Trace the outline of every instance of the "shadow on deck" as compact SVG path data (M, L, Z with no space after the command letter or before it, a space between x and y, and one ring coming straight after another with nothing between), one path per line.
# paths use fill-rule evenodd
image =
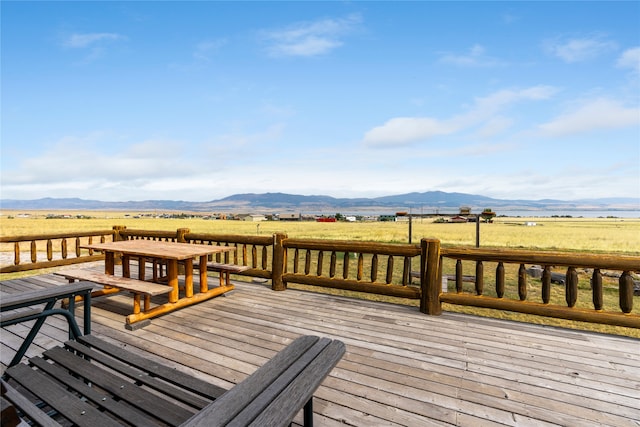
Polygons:
M92 313L92 333L137 353L174 365L176 369L198 375L227 389L250 374L296 337L309 334L338 338L347 344L347 353L315 395L316 425L395 426L461 425L466 426L504 425L640 426L640 340L452 313L427 317L415 308L293 290L274 292L267 286L254 283L236 282L236 290L226 295L153 319L150 325L134 331L124 329L124 316L130 312L131 300L127 294L94 299ZM67 339L66 323L61 319L50 319L28 353L28 357ZM0 282L0 292L10 293L67 283L62 277L42 275ZM30 325L13 325L2 330L0 355L3 371Z

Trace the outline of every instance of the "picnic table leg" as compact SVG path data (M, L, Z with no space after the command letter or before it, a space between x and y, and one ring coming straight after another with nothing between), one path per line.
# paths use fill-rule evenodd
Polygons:
M207 265L208 257L209 256L205 255L204 256L200 256L199 263L200 285L200 293L204 293L208 291L207 275Z
M153 282L158 282L159 278L159 273L158 271L160 267L159 268L159 263L157 258L154 258L153 261Z
M133 313L136 314L140 313L140 294L138 293L134 293L133 300Z
M130 256L126 254L122 254L122 273L123 277L130 278Z
M139 280L144 281L145 279L145 268L146 270L145 263L145 257L141 256L139 257L138 278Z
M169 259L167 269L168 281L168 285L172 287L172 289L169 294L169 302L174 303L178 301L179 297L178 269L178 261L175 259Z
M91 334L91 292L87 292L83 299L84 305L84 316L83 321L84 325L84 334L87 335Z
M105 274L114 275L115 271L115 253L112 251L105 251Z
M193 259L189 258L184 261L185 271L185 297L189 298L193 296Z

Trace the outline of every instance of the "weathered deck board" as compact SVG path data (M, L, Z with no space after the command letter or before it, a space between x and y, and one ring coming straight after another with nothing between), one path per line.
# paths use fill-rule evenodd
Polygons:
M316 334L339 338L347 344L347 354L315 394L316 426L350 425L365 426L503 425L518 426L535 425L640 426L640 340L449 313L438 317L425 316L415 308L291 290L276 293L263 285L239 282L232 293L154 319L143 329L128 331L122 326L130 304L127 294L97 298L93 305L93 333L136 352L145 352L147 357L175 364L177 369L196 374L222 387L230 387L247 376L300 334ZM63 319L52 319L43 329L28 356L67 338ZM0 283L0 291L9 293L66 282L50 274ZM0 359L4 367L29 327L17 324L2 331Z

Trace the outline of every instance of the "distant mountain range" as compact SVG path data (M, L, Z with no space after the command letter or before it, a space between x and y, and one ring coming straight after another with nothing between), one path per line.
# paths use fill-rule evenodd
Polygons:
M237 194L222 199L205 202L197 202L162 200L111 202L73 198L45 198L32 200L0 199L0 209L19 210L89 210L142 211L157 210L199 212L255 212L266 211L273 212L294 211L298 212L349 211L421 210L425 213L438 211L443 212L457 211L462 206L470 207L475 212L487 208L509 210L640 210L640 200L632 198L612 198L588 199L568 201L548 199L542 200L505 200L470 194L435 191L417 192L373 198L336 198L324 195L298 195L281 193Z

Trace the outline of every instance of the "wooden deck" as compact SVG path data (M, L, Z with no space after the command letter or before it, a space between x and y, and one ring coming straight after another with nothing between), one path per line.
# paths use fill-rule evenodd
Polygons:
M93 304L93 334L172 365L178 369L198 374L227 389L244 378L296 337L306 333L339 338L347 344L347 353L316 393L314 404L317 426L421 426L444 425L479 426L501 425L516 426L640 426L640 340L447 313L436 318L422 314L416 308L364 301L293 290L275 292L262 284L236 282L236 291L155 319L145 328L134 331L124 329L124 319L130 308L130 298L127 294L97 298ZM66 283L62 277L42 275L30 278L0 282L0 291L8 293ZM63 319L51 319L32 347L29 357L67 338ZM28 329L22 324L2 330L0 354L3 370Z

